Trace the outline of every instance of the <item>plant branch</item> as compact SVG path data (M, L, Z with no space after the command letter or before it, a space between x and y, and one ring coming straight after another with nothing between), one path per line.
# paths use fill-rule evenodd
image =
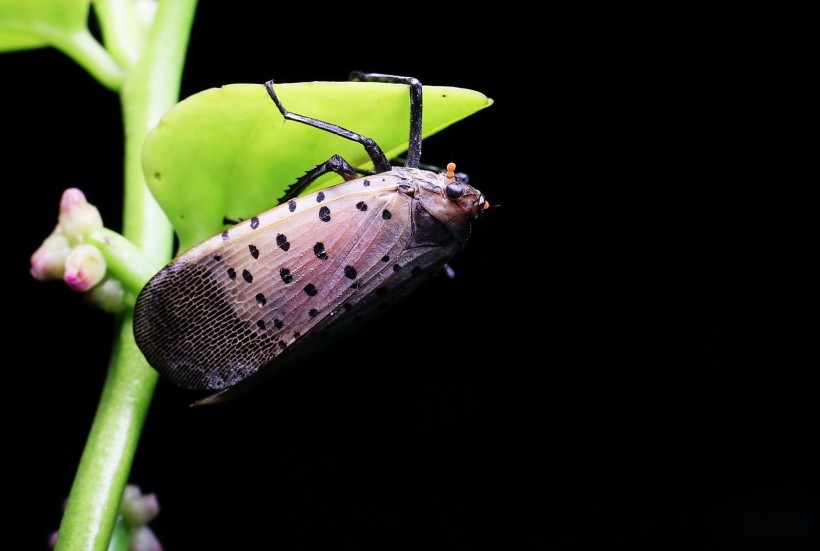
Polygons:
M144 32L140 29L138 7L139 2L131 0L94 0L93 7L99 21L105 47L122 67L131 67L135 62L140 49Z
M156 264L152 264L134 244L119 234L106 228L94 231L86 237L86 242L97 247L102 253L106 261L107 273L119 281L127 292L136 296L151 276L155 274L161 266Z
M117 317L116 338L100 403L78 469L59 531L56 549L102 551L107 549L143 425L157 379L157 372L148 366L133 340L132 311L128 309ZM170 225L145 186L141 164L141 147L146 135L164 113L177 102L184 60L197 0L161 0L146 43L136 63L126 76L121 92L125 130L125 174L124 237L138 245L149 262L160 266L170 258L173 241Z
M123 70L89 31L85 30L69 34L57 32L44 35L52 45L74 60L104 86L112 91L118 91L122 84Z

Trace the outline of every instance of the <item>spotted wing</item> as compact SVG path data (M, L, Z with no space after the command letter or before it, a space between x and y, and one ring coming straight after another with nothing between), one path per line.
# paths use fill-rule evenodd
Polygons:
M138 298L135 313L135 337L150 364L175 384L191 389L212 390L233 386L266 366L318 326L331 326L392 273L406 249L412 234L412 199L389 184L368 189L357 180L317 194L305 196L240 224L181 255L151 279Z

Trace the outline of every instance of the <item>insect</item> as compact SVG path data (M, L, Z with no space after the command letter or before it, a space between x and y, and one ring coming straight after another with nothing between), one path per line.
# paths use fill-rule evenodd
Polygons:
M374 164L373 172L358 171L336 154L298 178L277 207L241 222L180 254L148 281L135 301L134 332L137 344L150 364L165 378L180 387L212 393L195 404L216 403L241 392L277 367L299 359L317 346L317 336L348 326L350 321L372 311L388 300L402 297L439 270L447 268L447 261L464 246L470 234L471 224L488 206L484 196L449 164L445 171L435 172L419 168L422 125L422 86L416 78L354 71L352 79L407 84L410 91L410 137L405 166L392 166L381 148L371 139L330 123L287 111L277 97L272 79L264 86L284 119L299 122L361 144ZM314 193L298 196L309 184L330 171L342 176L344 182Z

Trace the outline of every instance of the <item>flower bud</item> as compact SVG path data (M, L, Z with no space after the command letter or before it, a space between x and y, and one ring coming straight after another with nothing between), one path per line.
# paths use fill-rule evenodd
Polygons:
M145 526L159 514L159 507L158 500L155 494L141 494L139 488L133 485L130 485L126 487L121 507L121 511L126 522L130 527ZM136 488L136 494L129 490L129 488Z
M151 529L146 526L142 526L132 533L129 550L132 551L163 551L163 547Z
M83 237L95 230L103 227L101 215L95 206L87 202L86 198L82 191L76 188L67 188L61 198L59 215L58 219L61 230L69 239L75 242L81 242Z
M99 283L105 275L106 271L106 264L102 254L96 247L86 244L80 244L72 249L68 254L65 261L65 270L63 278L67 285L74 290L79 292L83 292L87 291Z
M40 281L59 279L63 277L65 266L65 260L70 250L70 246L66 237L60 233L58 227L50 236L45 239L38 249L34 252L30 258L30 272L33 277Z

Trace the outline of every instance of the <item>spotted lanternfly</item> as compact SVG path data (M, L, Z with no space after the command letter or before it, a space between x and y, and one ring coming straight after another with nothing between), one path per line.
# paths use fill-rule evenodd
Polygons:
M188 389L213 392L197 404L217 402L246 388L275 366L282 366L316 347L314 336L344 327L349 321L373 310L388 300L403 296L439 270L450 268L445 264L467 242L471 224L488 206L483 194L469 184L451 162L445 171L435 172L418 168L421 148L422 88L418 79L357 71L353 79L409 84L410 93L410 137L406 166L391 166L384 152L373 140L336 125L287 111L278 99L271 80L265 86L283 118L312 126L363 145L376 169L371 173L358 172L337 154L305 174L288 191L277 207L244 221L178 255L146 284L136 300L134 324L136 342L150 364L171 382ZM342 176L346 182L305 196L298 196L309 184L330 171Z

